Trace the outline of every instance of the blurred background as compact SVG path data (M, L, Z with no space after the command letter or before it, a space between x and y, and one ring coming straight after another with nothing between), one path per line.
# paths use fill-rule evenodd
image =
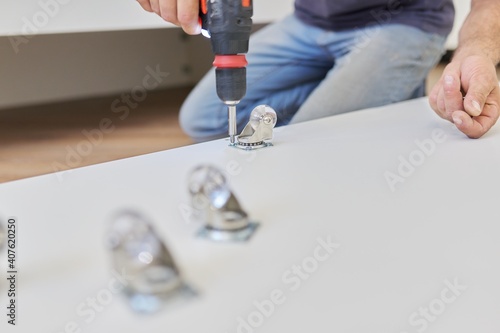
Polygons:
M3 0L0 7L0 182L4 182L172 148L190 144L190 139L181 131L177 119L178 110L190 90L210 67L213 59L208 40L200 36L188 36L180 29L145 11L134 1L110 0L105 1L89 0ZM254 0L256 29L285 16L293 11L293 0ZM455 28L448 41L447 48L451 51L456 47L459 28L469 9L470 0L455 0L457 12ZM428 86L432 85L439 77L446 63L447 57L429 76Z

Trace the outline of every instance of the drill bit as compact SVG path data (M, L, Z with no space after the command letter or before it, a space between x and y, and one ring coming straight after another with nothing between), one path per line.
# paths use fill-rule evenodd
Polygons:
M236 109L236 104L228 104L228 129L230 141L231 144L233 144L237 141L235 139L237 132Z

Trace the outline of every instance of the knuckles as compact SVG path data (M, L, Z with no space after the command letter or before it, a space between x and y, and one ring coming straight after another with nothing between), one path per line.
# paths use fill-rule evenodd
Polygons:
M197 17L192 13L182 13L180 14L179 14L177 19L180 24L184 26L190 25L194 23Z
M166 12L161 13L161 15L160 15L165 21L178 25L179 23L178 19L177 19L176 15L170 12L166 11Z
M149 12L153 12L153 11L149 2L149 0L137 0L137 1L141 7L145 10Z

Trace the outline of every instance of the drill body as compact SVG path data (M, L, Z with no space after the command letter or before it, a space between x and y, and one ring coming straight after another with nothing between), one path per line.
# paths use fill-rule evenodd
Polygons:
M247 63L245 55L248 51L249 47L249 42L252 26L253 5L252 0L200 0L200 19L204 35L211 37L212 50L215 56L215 59L213 64L216 69L216 86L217 94L221 101L227 105L229 110L229 135L232 143L234 143L237 129L236 126L236 106L246 93L246 67Z

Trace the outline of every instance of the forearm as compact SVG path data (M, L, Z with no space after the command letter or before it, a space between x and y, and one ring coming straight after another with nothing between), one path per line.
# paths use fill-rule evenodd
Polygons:
M500 0L473 0L472 3L471 11L460 31L459 40L459 45L455 53L454 59L462 59L468 56L475 55L479 55L484 56L491 60L495 65L500 63Z

